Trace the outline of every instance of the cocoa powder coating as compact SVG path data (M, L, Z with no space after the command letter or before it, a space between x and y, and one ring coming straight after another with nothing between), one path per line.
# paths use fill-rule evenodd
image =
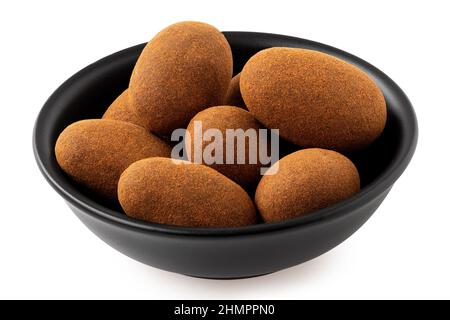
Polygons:
M216 106L204 110L193 117L189 124L187 129L191 138L190 144L186 146L189 161L194 162L194 152L200 152L203 156L204 149L212 142L203 140L201 144L197 144L202 147L194 151L194 145L195 138L194 133L194 125L195 121L201 122L203 132L209 129L218 129L223 137L222 146L223 153L220 159L222 163L215 163L208 165L218 171L237 183L245 189L248 190L256 186L261 177L260 170L261 164L258 160L257 163L250 163L250 144L249 139L245 138L245 162L241 164L238 163L238 139L234 137L232 142L234 145L233 151L234 155L232 164L226 163L227 151L227 140L226 129L242 129L244 132L250 129L258 130L263 128L261 124L247 111L237 107L231 106ZM258 145L253 148L254 153L258 154Z
M131 101L139 116L149 120L150 131L163 136L170 136L174 129L186 127L190 119L198 112L208 107L218 105L222 103L232 77L233 66L231 49L226 39L221 32L214 27L204 23L196 22L181 22L172 25L159 32L145 47L136 64L131 77L129 86Z
M97 119L78 121L68 126L58 137L55 148L56 159L61 168L74 180L100 196L110 200L117 199L117 183L122 172L131 164L136 161L144 158L157 156L164 157L170 157L171 149L167 144L141 127L127 122L112 120L104 120Z
M254 206L250 198L244 190L238 185L213 169L203 165L194 164L184 161L157 157L137 161L124 171L119 180L118 191L119 201L127 215L137 219L163 224L191 227L234 227L254 224L257 220Z
M357 150L368 146L380 135L384 128L387 114L384 96L374 81L360 69L344 61L327 54L315 51L295 48L270 48L259 52L248 61L241 72L240 89L247 108L255 117L267 127L280 129L280 136L302 147L317 147L344 151Z
M118 120L128 122L138 125L147 129L149 128L148 124L148 120L147 120L142 117L138 116L134 109L131 105L129 98L129 91L127 88L123 93L118 96L108 108L101 119Z
M360 183L358 171L352 162L344 156L334 151L312 148L295 152L279 160L278 174L264 176L258 185L255 196L255 203L264 221L269 222L287 220L329 206L347 198L359 191Z
M240 89L240 73L235 76L232 79L229 86L226 94L225 97L223 105L227 105L239 107L245 109L247 109L245 105L245 103L242 97Z

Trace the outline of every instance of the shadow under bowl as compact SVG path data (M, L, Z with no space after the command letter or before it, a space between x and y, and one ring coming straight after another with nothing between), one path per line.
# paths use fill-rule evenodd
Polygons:
M88 228L112 247L132 258L154 267L182 274L198 277L227 279L251 277L270 273L302 263L321 255L344 241L366 222L381 203L408 164L414 152L417 141L418 128L414 111L407 97L391 79L378 69L361 59L338 49L312 41L281 35L245 32L224 32L233 52L235 73L239 73L247 60L254 54L263 49L276 46L305 48L321 51L342 59L360 68L372 77L384 93L388 109L388 118L386 128L378 140L368 149L348 155L354 162L360 172L362 185L361 191L352 197L327 208L287 221L245 227L216 229L176 227L140 221L127 217L120 209L105 205L71 181L57 165L54 148L57 137L66 126L81 119L99 118L114 99L127 87L133 67L145 44L138 45L113 54L92 64L71 77L54 92L43 107L37 119L33 134L33 148L39 168L49 183L65 200L73 211Z

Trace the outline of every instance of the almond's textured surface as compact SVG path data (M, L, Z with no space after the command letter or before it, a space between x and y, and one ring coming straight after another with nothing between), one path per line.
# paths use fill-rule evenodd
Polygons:
M326 207L345 199L359 191L360 183L358 171L351 161L344 156L334 151L314 148L295 152L285 157L280 160L278 173L264 176L258 185L255 196L255 201L258 209L265 222L282 221Z
M249 158L249 140L245 139L245 163L241 164L237 163L238 156L237 149L238 143L237 138L234 138L234 164L226 164L226 145L227 141L226 134L226 129L242 129L244 132L249 129L253 129L258 130L263 128L259 122L247 111L237 107L229 106L217 106L206 109L200 112L191 120L187 129L191 137L191 144L186 146L189 160L194 162L194 143L195 139L194 132L194 125L195 121L201 122L203 134L209 129L218 129L221 133L223 140L222 146L223 150L222 164L215 163L208 165L234 181L247 190L256 186L261 177L260 170L261 165L259 162L254 164L250 163ZM198 151L202 154L207 146L212 142L203 140L201 147ZM258 146L256 145L252 148L255 154L258 154Z
M282 137L303 147L318 147L345 151L365 148L380 135L384 128L386 120L386 106L383 94L374 81L364 72L348 63L329 55L315 51L292 48L270 48L259 52L248 61L241 72L240 89L247 108L255 117L267 127L279 129Z
M172 25L161 31L146 45L137 62L132 74L129 87L132 104L139 115L149 120L149 124L151 131L164 136L170 136L174 129L186 127L190 119L198 112L208 107L221 104L228 88L232 75L232 54L229 44L221 32L208 24L196 22L181 22Z
M127 215L139 219L164 224L192 227L227 227L251 225L257 222L255 209L251 200L244 190L232 181L211 168L201 165L194 164L184 161L179 161L176 165L172 159L162 158L150 158L135 162L121 174L118 186L118 195L120 203Z
M171 148L161 140L147 132L144 128L133 124L121 121L96 119L78 121L69 126L61 133L56 142L55 151L56 158L61 168L73 179L97 194L107 199L117 199L117 185L120 175L131 163L144 158L158 156L170 157Z
M135 110L131 105L129 99L129 92L127 88L123 93L116 98L103 115L102 119L117 120L128 122L135 124L148 129L148 122L142 117L138 116Z
M240 73L233 77L228 88L223 104L226 105L234 106L239 107L245 109L247 109L243 100L240 90Z

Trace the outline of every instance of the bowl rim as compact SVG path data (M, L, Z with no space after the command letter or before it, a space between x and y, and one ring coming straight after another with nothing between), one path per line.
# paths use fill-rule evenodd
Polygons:
M407 167L414 153L417 144L418 134L418 125L414 110L408 98L398 85L379 69L365 61L349 53L328 45L305 39L278 34L240 31L229 31L223 33L227 38L242 42L251 38L259 43L268 43L280 41L293 41L302 42L304 48L310 48L332 54L339 57L362 66L374 76L376 81L383 83L382 92L386 87L402 101L401 107L409 119L409 133L404 139L399 151L386 169L370 183L364 187L357 193L349 198L328 207L288 220L278 222L258 224L249 226L224 228L202 228L184 227L160 224L133 219L119 212L101 205L85 197L80 197L68 191L64 182L57 181L48 170L37 142L41 124L48 110L53 108L52 97L62 93L70 83L78 81L79 75L90 71L93 66L106 61L110 63L114 58L140 48L145 44L137 45L112 54L89 65L76 73L62 84L50 97L41 109L36 120L33 130L33 150L38 167L51 186L71 205L95 218L122 227L136 229L143 231L173 235L196 236L221 236L219 237L255 234L271 232L306 226L315 223L320 223L326 220L337 219L350 213L355 209L364 205L382 194L391 187Z

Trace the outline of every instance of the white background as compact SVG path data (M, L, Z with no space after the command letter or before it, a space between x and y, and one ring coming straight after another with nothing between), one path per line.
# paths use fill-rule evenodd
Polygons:
M0 1L0 115L1 162L0 183L0 298L125 298L222 299L379 298L450 298L450 254L449 163L448 141L450 126L450 88L449 9L447 1L374 1L370 3L363 1L140 1ZM110 248L84 227L42 177L33 158L31 140L33 123L46 98L65 80L78 70L104 56L127 47L147 41L160 29L174 22L184 20L197 20L210 23L222 30L241 30L277 33L306 38L329 44L357 55L378 67L395 80L408 95L416 109L420 130L418 148L410 165L374 216L354 236L332 251L308 263L264 277L232 281L201 280L157 270L134 261Z

